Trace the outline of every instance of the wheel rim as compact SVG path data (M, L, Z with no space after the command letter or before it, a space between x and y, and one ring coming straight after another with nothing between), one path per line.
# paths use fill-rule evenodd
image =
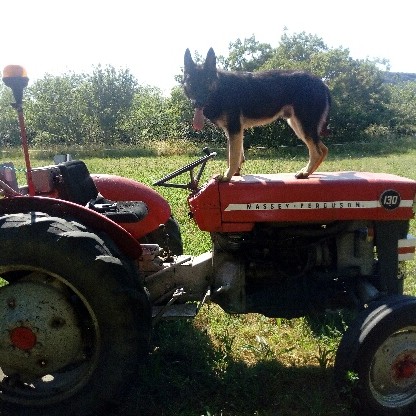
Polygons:
M369 374L369 385L374 398L383 406L394 408L404 407L415 401L416 397L416 326L408 326L397 331L388 337L377 350L371 363Z
M100 335L97 320L87 300L64 278L42 270L12 267L0 268L0 276L7 284L0 288L0 307L4 318L0 323L0 385L2 401L30 406L43 406L59 402L77 393L88 381L97 364Z

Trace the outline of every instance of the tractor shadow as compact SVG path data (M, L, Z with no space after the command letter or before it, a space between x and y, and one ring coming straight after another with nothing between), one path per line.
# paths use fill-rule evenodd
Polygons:
M319 367L286 367L274 359L263 360L252 366L240 361L236 361L224 354L224 348L213 345L207 334L195 328L192 321L163 321L155 330L153 343L154 349L147 363L141 369L130 393L117 413L107 412L106 416L251 416L301 416L315 415L348 416L352 415L337 397L332 378L332 369L323 369Z

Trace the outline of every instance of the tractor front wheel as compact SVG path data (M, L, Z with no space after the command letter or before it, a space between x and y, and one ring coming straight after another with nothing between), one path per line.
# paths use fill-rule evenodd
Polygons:
M342 396L356 409L359 415L372 416L397 416L414 415L416 411L416 297L397 295L387 297L384 301L376 302L361 313L348 329L341 341L337 354L335 364L335 380Z
M140 286L134 264L120 255L113 244L75 222L38 213L8 215L0 217L0 313L0 414L18 416L79 416L93 413L102 414L115 404L127 387L133 376L138 377L139 361L147 355L151 326L151 308L144 289Z

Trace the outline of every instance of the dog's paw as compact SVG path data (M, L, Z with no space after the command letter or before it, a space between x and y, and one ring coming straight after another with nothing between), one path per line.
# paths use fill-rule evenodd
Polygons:
M227 169L224 173L225 174L221 177L221 181L226 182L230 181L233 175L233 173L229 170L231 169Z
M309 174L305 167L304 169L301 170L295 174L295 177L298 179L307 179L309 175Z
M241 168L240 166L233 176L242 176L241 172Z
M218 182L228 182L231 180L226 177L226 176L218 174L213 178Z

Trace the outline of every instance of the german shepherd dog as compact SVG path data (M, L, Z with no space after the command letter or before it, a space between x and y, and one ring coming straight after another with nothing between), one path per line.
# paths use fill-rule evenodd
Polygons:
M279 118L285 119L298 137L305 143L309 151L309 163L294 176L298 178L306 178L316 170L328 154L328 148L320 141L320 136L327 135L328 117L331 100L328 88L320 79L305 72L274 70L262 72L232 72L217 69L215 51L210 47L203 65L195 64L188 48L185 53L184 64L183 86L186 96L190 99L195 110L193 125L196 130L203 129L204 117L223 129L228 139L228 167L220 180L229 181L233 175L239 175L241 166L244 161L243 140L244 130L251 127L268 124Z

